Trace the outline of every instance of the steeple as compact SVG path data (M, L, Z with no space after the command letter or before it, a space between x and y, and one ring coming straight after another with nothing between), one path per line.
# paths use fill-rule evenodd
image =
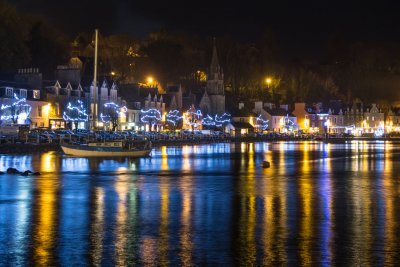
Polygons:
M219 68L220 68L218 60L217 49L216 50L215 37L213 40L213 51L211 63L210 68L210 73L215 73L219 72Z

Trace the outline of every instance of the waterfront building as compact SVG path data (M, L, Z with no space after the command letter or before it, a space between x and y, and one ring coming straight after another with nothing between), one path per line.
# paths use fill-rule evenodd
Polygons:
M366 108L366 109L363 114L363 118L364 118L362 127L363 129L363 134L366 135L382 136L384 132L385 121L384 120L384 113L380 110L376 104L372 104L371 107Z
M245 106L243 102L238 103L238 107L233 109L230 113L232 117L232 121L231 124L226 127L228 132L232 135L235 136L243 136L248 135L254 132L256 127L256 119L257 115L248 108L246 107Z
M98 123L96 127L100 128L104 128L111 129L113 123L106 118L112 116L110 117L116 116L117 112L119 117L117 130L121 130L123 128L126 121L125 113L126 109L126 101L121 98L118 93L118 87L114 81L110 87L107 80L103 79L100 87L98 82L97 87L97 94L98 116L97 121ZM92 82L89 88L85 88L88 93L88 98L87 100L90 104L90 108L87 110L94 110L93 106L94 100L94 83ZM92 114L90 114L89 121L90 125L92 125L94 119ZM113 109L109 106L114 106L117 107Z
M309 117L308 119L310 113L308 112L306 107L306 103L302 102L303 103L295 103L294 105L294 109L292 113L297 119L297 123L299 126L299 130L301 130L305 132L308 132L310 127L310 122Z
M379 136L383 134L385 125L384 114L378 107L376 104L373 104L369 107L364 107L362 102L358 101L353 103L352 107L348 107L344 114L344 121L347 129L346 132L350 132L356 136Z
M280 107L276 107L271 103L264 103L261 101L256 101L253 111L257 114L260 115L263 120L268 120L268 130L271 131L281 133L292 132L298 130L297 120L296 116L289 111L288 105L280 105Z
M144 130L140 121L140 108L133 104L129 104L128 102L127 106L126 115L126 121L124 125L122 125L122 129L125 130L133 130L137 131L140 130Z
M69 123L63 119L63 113L68 105L69 102L73 102L79 100L83 101L87 107L86 96L81 85L79 84L73 87L69 81L65 84L61 85L59 81L56 81L51 84L44 87L45 98L50 104L49 127L53 129L62 128L67 128ZM79 124L79 128L85 128L85 123L83 122Z
M40 127L49 127L50 103L46 102L41 94L40 88L30 88L27 86L11 82L0 82L0 106L2 107L0 111L1 115L1 125L8 125L12 124L23 125L28 125L33 128ZM25 101L21 100L25 98ZM21 104L17 104L18 101Z
M400 109L396 109L392 108L388 111L385 122L385 131L388 133L400 133Z

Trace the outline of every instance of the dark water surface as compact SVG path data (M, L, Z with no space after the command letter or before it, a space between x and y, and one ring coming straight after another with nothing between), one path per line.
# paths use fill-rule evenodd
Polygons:
M15 175L0 175L0 265L80 266L85 265L155 265L159 266L228 265L316 265L320 266L337 265L369 266L400 265L400 236L399 232L400 212L400 145L388 142L357 142L340 145L308 142L294 143L279 143L231 144L218 144L162 148L153 150L151 158L134 159L91 159L66 157L53 153L24 156L0 155L0 171L12 166L20 170L28 169L42 172L41 177L26 177ZM262 169L263 160L271 160L271 169Z

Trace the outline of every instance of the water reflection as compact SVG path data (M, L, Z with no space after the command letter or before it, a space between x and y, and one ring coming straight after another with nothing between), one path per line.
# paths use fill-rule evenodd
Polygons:
M36 265L47 266L51 266L56 264L57 255L55 250L56 246L57 226L58 220L57 216L58 208L58 196L59 184L57 179L44 176L36 180L35 188L35 192L33 196L33 209L35 212L32 223L33 229L33 243L32 247L33 251L33 256L32 261ZM41 168L45 170L49 167L45 165Z
M143 266L248 265L252 266L307 265L399 265L400 241L396 234L400 218L399 197L400 145L388 142L354 142L343 144L325 144L317 142L279 142L275 143L256 143L220 144L174 147L162 147L153 151L151 158L135 159L90 159L63 157L54 152L28 156L14 156L0 155L1 170L12 167L43 172L41 177L25 177L13 175L0 175L0 265L96 265ZM263 159L271 162L271 168L262 168Z

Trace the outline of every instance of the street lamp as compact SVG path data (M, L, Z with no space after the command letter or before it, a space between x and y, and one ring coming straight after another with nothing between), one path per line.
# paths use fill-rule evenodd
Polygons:
M147 76L147 82L149 85L153 84L154 80L153 77L149 76L148 78Z
M267 90L269 91L270 90L270 86L272 82L272 78L270 77L266 77L265 82L267 86ZM270 94L271 92L272 101L275 105L276 104L275 101L276 103L275 99L276 101L275 97L275 93L272 87Z
M268 89L270 84L271 84L272 80L270 77L269 77L267 77L265 81L267 85Z

